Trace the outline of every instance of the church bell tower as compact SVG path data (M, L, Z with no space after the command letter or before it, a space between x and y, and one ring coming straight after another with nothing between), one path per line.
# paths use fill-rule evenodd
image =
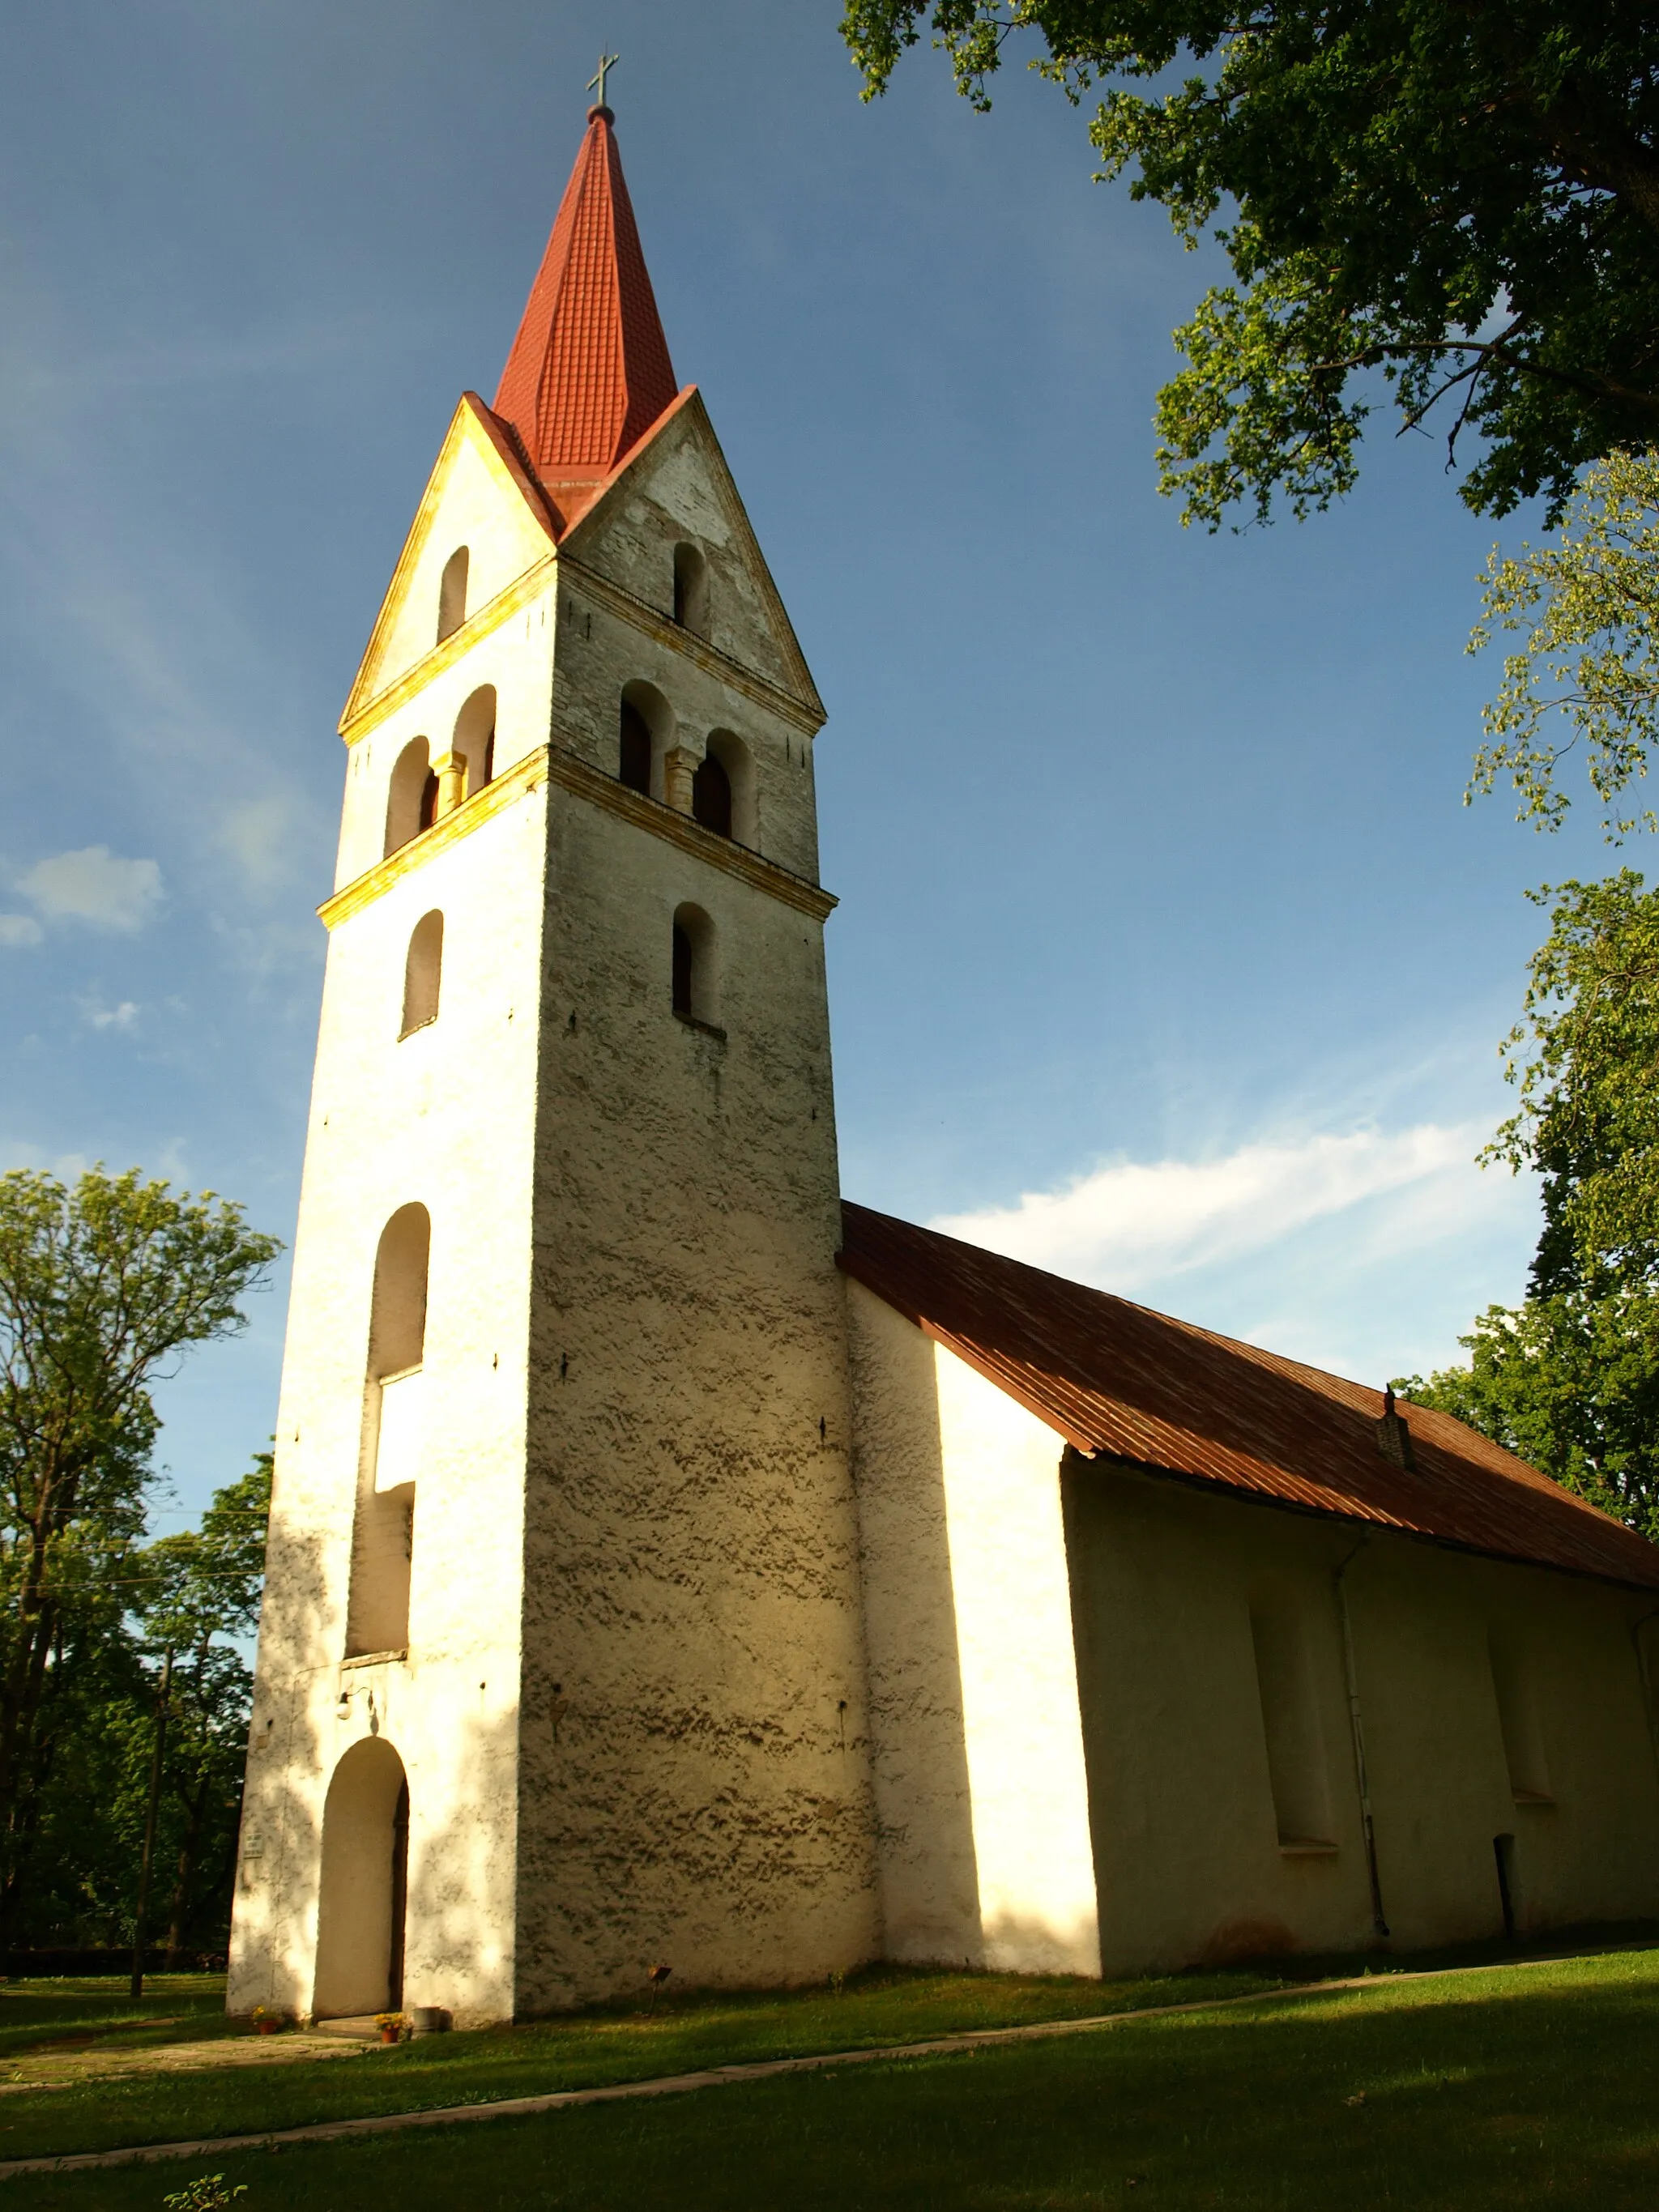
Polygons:
M811 754L823 711L695 386L677 387L601 88L492 405L463 394L408 536L341 721L348 767L298 1229L232 1950L229 2005L322 2017L431 2006L466 2024L526 2015L638 1988L659 1963L687 1984L812 1979L872 1955L876 1931L834 1124Z

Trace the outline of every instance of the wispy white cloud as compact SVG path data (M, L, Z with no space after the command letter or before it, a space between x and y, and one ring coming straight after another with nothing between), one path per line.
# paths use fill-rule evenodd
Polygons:
M33 916L15 913L0 914L0 946L16 948L35 945L41 942L45 933L40 922Z
M43 859L15 878L15 885L49 921L76 920L94 927L124 933L137 933L149 919L163 896L160 865L153 858L124 859L112 854L107 846L99 844Z
M305 827L299 820L291 793L285 786L232 807L222 817L218 840L245 873L265 888L285 881L292 871L294 848Z
M133 417L138 436L118 476L88 474L83 437L87 408L99 395L273 374L307 383L374 342L374 326L352 317L224 339L210 332L157 344L142 336L91 348L57 285L30 267L0 226L0 286L18 307L0 340L0 395L16 403L0 424L0 453L9 489L0 557L9 600L82 728L82 744L103 746L118 774L132 774L170 876L212 906L258 891L268 902L314 870L328 848L332 797L293 778L301 735L316 720L301 672L274 647L238 544L187 508L185 486L152 476L167 466L167 451L141 409ZM189 839L168 844L174 825L188 823Z
M80 1002L83 1019L94 1029L100 1030L127 1030L133 1027L141 1010L137 1002L124 1000L112 1007L95 1000L83 1000Z
M1251 1143L1211 1161L1109 1162L1052 1191L1024 1194L1015 1205L945 1217L933 1224L951 1234L1045 1268L1121 1291L1261 1250L1325 1218L1349 1211L1384 1193L1412 1191L1465 1179L1485 1130L1481 1126L1427 1123L1391 1135L1374 1129L1312 1133L1296 1140Z

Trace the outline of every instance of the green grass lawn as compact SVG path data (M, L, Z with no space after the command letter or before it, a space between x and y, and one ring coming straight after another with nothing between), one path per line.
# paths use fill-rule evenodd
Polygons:
M734 2212L935 2206L963 2212L1082 2212L1104 2207L1341 2208L1352 2203L1469 2211L1555 2204L1599 2212L1650 2207L1659 2195L1658 1951L1413 1982L1382 1978L1367 1990L1134 2022L1103 2033L949 2057L890 2062L666 2099L212 2160L248 2189L242 2212L356 2212L364 2203L394 2203L404 2212L574 2211ZM156 2212L164 2196L204 2168L197 2162L0 2183L3 2211Z
M1276 1987L1278 1977L1248 1971L1113 1983L1070 1978L931 1973L886 1968L849 1977L843 1986L790 1992L684 1995L665 1999L653 2014L611 2007L509 2029L453 2033L356 2055L262 2067L98 2081L0 2098L0 2160L243 2132L324 2119L461 2104L673 2074L726 2063L921 2039L958 2030L1066 2017ZM13 1995L40 1987L26 1982L0 1989L0 2021L13 2003L51 2002Z

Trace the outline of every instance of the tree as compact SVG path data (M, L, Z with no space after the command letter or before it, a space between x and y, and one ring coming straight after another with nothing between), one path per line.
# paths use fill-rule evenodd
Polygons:
M1522 1020L1506 1042L1507 1073L1521 1091L1520 1109L1501 1127L1485 1157L1541 1176L1544 1220L1526 1298L1519 1308L1490 1307L1462 1341L1469 1364L1395 1382L1404 1397L1453 1413L1600 1507L1659 1540L1659 896L1628 869L1599 884L1569 884L1534 896L1555 900L1549 937L1533 959Z
M1106 88L1090 130L1105 181L1133 168L1131 197L1160 202L1188 247L1213 228L1237 281L1212 289L1176 337L1188 362L1158 398L1162 484L1210 528L1242 501L1263 520L1279 497L1300 517L1352 487L1358 440L1382 382L1411 428L1445 402L1449 466L1467 431L1480 447L1460 487L1471 508L1499 515L1539 491L1559 514L1586 462L1659 441L1659 15L1652 0L1508 0L1501 6L1415 0L846 0L842 29L871 97L881 93L924 19L951 58L959 89L981 108L1011 35L1033 31L1046 50L1034 64L1077 102L1097 82ZM1129 88L1159 79L1154 97Z
M1496 630L1523 635L1522 648L1505 656L1503 688L1485 714L1488 742L1478 756L1468 796L1491 792L1501 775L1509 775L1520 800L1517 817L1549 830L1559 827L1571 803L1557 774L1567 755L1582 744L1589 780L1602 805L1604 833L1615 842L1634 828L1659 829L1652 808L1628 815L1630 787L1644 779L1659 729L1659 459L1645 454L1618 454L1589 468L1567 507L1555 543L1509 559L1496 549L1489 559L1485 591L1486 619L1474 632L1471 652L1488 647ZM1553 734L1565 720L1568 733L1557 741Z
M1555 900L1549 937L1532 958L1522 1020L1505 1042L1506 1074L1521 1093L1518 1111L1502 1125L1484 1158L1541 1176L1545 1224L1533 1268L1532 1291L1540 1296L1574 1291L1596 1296L1613 1288L1659 1288L1659 890L1647 891L1641 874L1627 868L1599 883L1571 883L1533 895Z
M87 1648L116 1635L133 1589L131 1552L141 1533L156 1419L149 1389L188 1347L231 1334L245 1325L239 1302L259 1281L281 1246L246 1227L240 1209L209 1194L173 1195L166 1183L91 1171L71 1189L48 1175L23 1171L0 1176L0 1939L11 1925L59 1729L72 1712Z
M1401 1398L1449 1412L1533 1464L1564 1486L1654 1540L1659 1540L1659 1294L1640 1285L1595 1295L1578 1291L1529 1297L1518 1310L1491 1306L1461 1341L1470 1354L1469 1365L1394 1381Z
M167 1963L176 1965L191 1929L221 1892L228 1892L233 1869L252 1687L251 1672L233 1639L250 1636L257 1626L263 1581L273 1458L265 1451L240 1481L216 1491L198 1528L161 1539L147 1547L138 1561L146 1583L137 1609L147 1645L174 1654L170 1702L173 1722L164 1777L173 1814L173 1878L167 1912Z

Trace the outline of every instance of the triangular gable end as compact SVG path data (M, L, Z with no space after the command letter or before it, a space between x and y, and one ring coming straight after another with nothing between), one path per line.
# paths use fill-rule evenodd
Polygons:
M514 449L508 433L477 395L468 391L458 404L391 579L341 718L343 732L394 683L435 648L440 585L444 568L458 547L469 550L465 612L473 614L556 550L556 522L544 496Z
M714 611L710 643L794 696L820 725L826 711L697 388L688 386L563 528L560 544L576 561L629 591L642 530L671 539L676 533L694 538L709 562Z

